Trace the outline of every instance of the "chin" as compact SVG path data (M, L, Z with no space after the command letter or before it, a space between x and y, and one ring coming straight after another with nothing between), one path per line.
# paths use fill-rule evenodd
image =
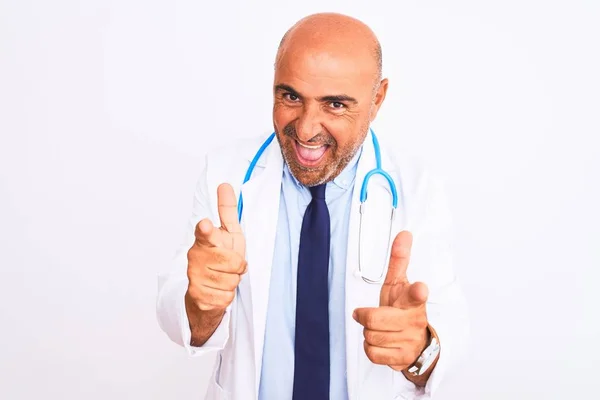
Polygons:
M313 170L308 170L304 167L298 165L295 161L287 162L289 168L294 177L303 185L309 187L316 186L333 180L331 168L324 167Z

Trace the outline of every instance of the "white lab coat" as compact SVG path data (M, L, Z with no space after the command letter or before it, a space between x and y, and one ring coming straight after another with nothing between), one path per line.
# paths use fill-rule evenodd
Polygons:
M247 242L248 272L243 276L234 300L227 310L222 322L208 342L201 348L191 347L189 323L185 312L184 297L187 287L187 252L194 242L194 226L205 216L218 225L216 189L220 183L227 182L232 184L237 193L250 162L265 137L209 153L196 189L192 215L187 228L186 237L175 257L174 264L159 274L157 315L160 326L173 341L185 347L191 356L218 352L205 400L244 400L257 399L261 368L270 278L279 206L283 161L276 138L260 159L251 179L242 188L244 203L242 226ZM450 246L450 218L440 184L413 159L393 150L380 138L383 167L394 179L398 188L399 203L392 234L408 229L413 233L413 251L407 275L409 280L426 282L430 291L427 307L428 319L439 335L441 346L440 359L425 388L417 388L401 374L386 366L373 364L364 354L362 327L351 318L354 308L378 306L380 285L368 284L356 275L358 258L358 227L360 186L366 173L376 165L372 141L368 135L358 166L352 205L348 244L346 284L346 331L347 383L350 400L399 399L429 399L446 373L464 353L468 331L466 306L452 266ZM369 183L368 200L370 216L377 212L382 223L389 220L390 192L384 180L373 177ZM370 234L370 242L387 240L385 225L379 234Z

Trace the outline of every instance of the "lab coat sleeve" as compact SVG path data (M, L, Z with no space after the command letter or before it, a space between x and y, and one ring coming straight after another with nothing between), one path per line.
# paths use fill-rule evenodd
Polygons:
M188 287L187 264L187 253L195 241L194 233L195 227L202 218L210 218L214 223L213 208L210 203L207 180L207 162L204 167L195 189L192 215L187 224L184 241L176 251L172 264L158 274L158 294L156 308L157 317L159 325L171 340L184 348L191 357L223 349L229 337L230 307L228 307L220 324L207 342L200 347L190 346L191 334L184 298Z
M429 289L429 297L426 306L429 323L436 331L439 337L441 348L439 359L424 388L417 387L400 372L395 372L394 380L396 399L412 399L421 400L433 398L443 379L453 372L466 355L468 339L470 330L466 302L453 267L452 252L452 222L443 187L440 181L426 173L419 186L418 194L415 198L417 202L412 206L416 210L408 227L413 233L413 244L410 263L407 272L407 277L410 282L420 281L426 283Z

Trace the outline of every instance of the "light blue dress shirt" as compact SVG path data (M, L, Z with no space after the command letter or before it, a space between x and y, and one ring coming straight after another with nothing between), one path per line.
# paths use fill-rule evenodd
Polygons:
M259 392L259 400L291 400L293 388L296 291L298 253L301 227L304 213L311 199L310 191L296 180L285 164L284 166L275 248L270 283L262 367ZM355 180L357 163L361 153L362 147L343 171L332 181L327 183L325 196L330 215L331 239L331 247L329 265L329 308L331 373L330 378L330 400L344 400L348 399L346 375L345 326L345 286L347 239L352 196Z

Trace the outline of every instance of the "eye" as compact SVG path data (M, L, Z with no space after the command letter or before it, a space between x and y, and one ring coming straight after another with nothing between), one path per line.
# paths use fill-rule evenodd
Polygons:
M333 102L329 104L331 105L331 107L335 109L341 109L345 108L345 104L344 104L340 102Z
M300 98L296 95L292 93L286 93L283 95L284 99L294 102L298 101L299 99Z

